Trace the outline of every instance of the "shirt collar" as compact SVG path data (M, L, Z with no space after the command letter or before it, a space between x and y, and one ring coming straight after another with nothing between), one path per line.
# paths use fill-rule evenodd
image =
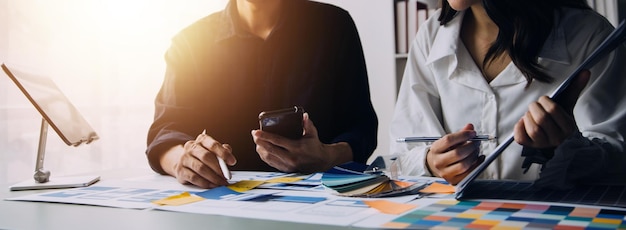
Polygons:
M559 63L569 65L571 62L567 47L567 42L565 37L565 33L562 27L558 26L559 24L559 20L557 17L554 22L556 22L551 33L546 40L542 49L540 52L539 57L541 59L547 59Z
M449 56L455 56L458 48L458 43L460 36L460 30L464 13L465 12L458 12L458 15L445 25L437 25L439 27L429 54L426 60L426 64L430 64L440 59Z
M218 21L219 21L218 26L216 32L216 41L224 40L235 35L235 27L236 23L233 21L235 17L232 16L234 12L236 16L236 6L234 1L229 1L225 9L222 11Z
M216 34L216 40L218 41L227 39L233 37L237 36L244 37L253 37L255 36L243 28L239 19L239 15L237 11L236 1L232 0L228 2L228 3L225 9L223 10L219 20L219 25ZM285 8L290 8L283 11L283 13L288 13L296 10L289 7L294 7L298 1L286 1ZM278 19L279 20L275 30L280 29L284 24L284 16Z
M462 21L465 11L463 11L458 13L450 22L443 26L439 26L437 34L426 62L427 65L445 57L455 55L457 51ZM555 25L551 33L548 37L539 55L539 58L548 59L552 61L564 64L570 64L570 58L567 49L567 43L565 38L565 34L562 28L558 26L559 21L558 16L555 20Z

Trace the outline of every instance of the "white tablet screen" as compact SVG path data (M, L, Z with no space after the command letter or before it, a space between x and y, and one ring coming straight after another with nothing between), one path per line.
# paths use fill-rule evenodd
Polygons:
M99 138L96 133L89 124L74 106L50 78L30 73L17 69L13 66L9 67L4 63L1 68L13 81L40 113L46 121L57 133L66 144L76 146L82 143L88 143Z

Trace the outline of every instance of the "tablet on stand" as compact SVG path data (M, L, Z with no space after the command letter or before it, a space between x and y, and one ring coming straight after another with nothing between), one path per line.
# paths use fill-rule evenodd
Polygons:
M99 138L93 129L80 113L50 78L38 75L29 73L3 63L1 67L6 75L13 81L42 116L38 148L34 174L32 179L10 186L10 191L42 189L63 188L84 187L96 183L101 178L97 176L51 177L50 171L44 169L45 148L46 144L48 128L52 127L63 141L69 146L78 146L82 144L88 144Z

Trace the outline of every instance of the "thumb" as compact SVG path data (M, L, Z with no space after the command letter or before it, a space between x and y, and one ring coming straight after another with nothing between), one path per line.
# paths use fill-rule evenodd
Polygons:
M568 111L572 111L580 95L580 94L587 84L590 78L590 70L582 70L564 91L559 95L556 98L552 99Z
M474 125L471 123L469 123L465 125L460 131L474 130Z
M303 117L304 136L312 136L317 137L318 135L317 129L316 128L313 123L309 118L309 114L304 112Z

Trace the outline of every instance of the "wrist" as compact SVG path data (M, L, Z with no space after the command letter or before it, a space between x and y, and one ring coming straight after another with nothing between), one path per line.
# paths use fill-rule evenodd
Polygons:
M325 168L329 169L337 165L343 164L349 162L353 160L353 155L352 150L350 146L347 142L337 142L339 143L325 144L323 145L325 149L328 154L328 158L326 159L332 159L329 166Z
M424 159L424 165L426 166L424 166L429 175L432 176L438 177L438 175L435 175L431 169L430 165L429 164L428 157L430 152L430 148L426 148L426 157Z
M184 153L184 149L183 145L177 145L172 147L166 151L162 153L159 160L159 164L161 167L162 174L167 174L174 177L177 177L176 173L176 169Z

